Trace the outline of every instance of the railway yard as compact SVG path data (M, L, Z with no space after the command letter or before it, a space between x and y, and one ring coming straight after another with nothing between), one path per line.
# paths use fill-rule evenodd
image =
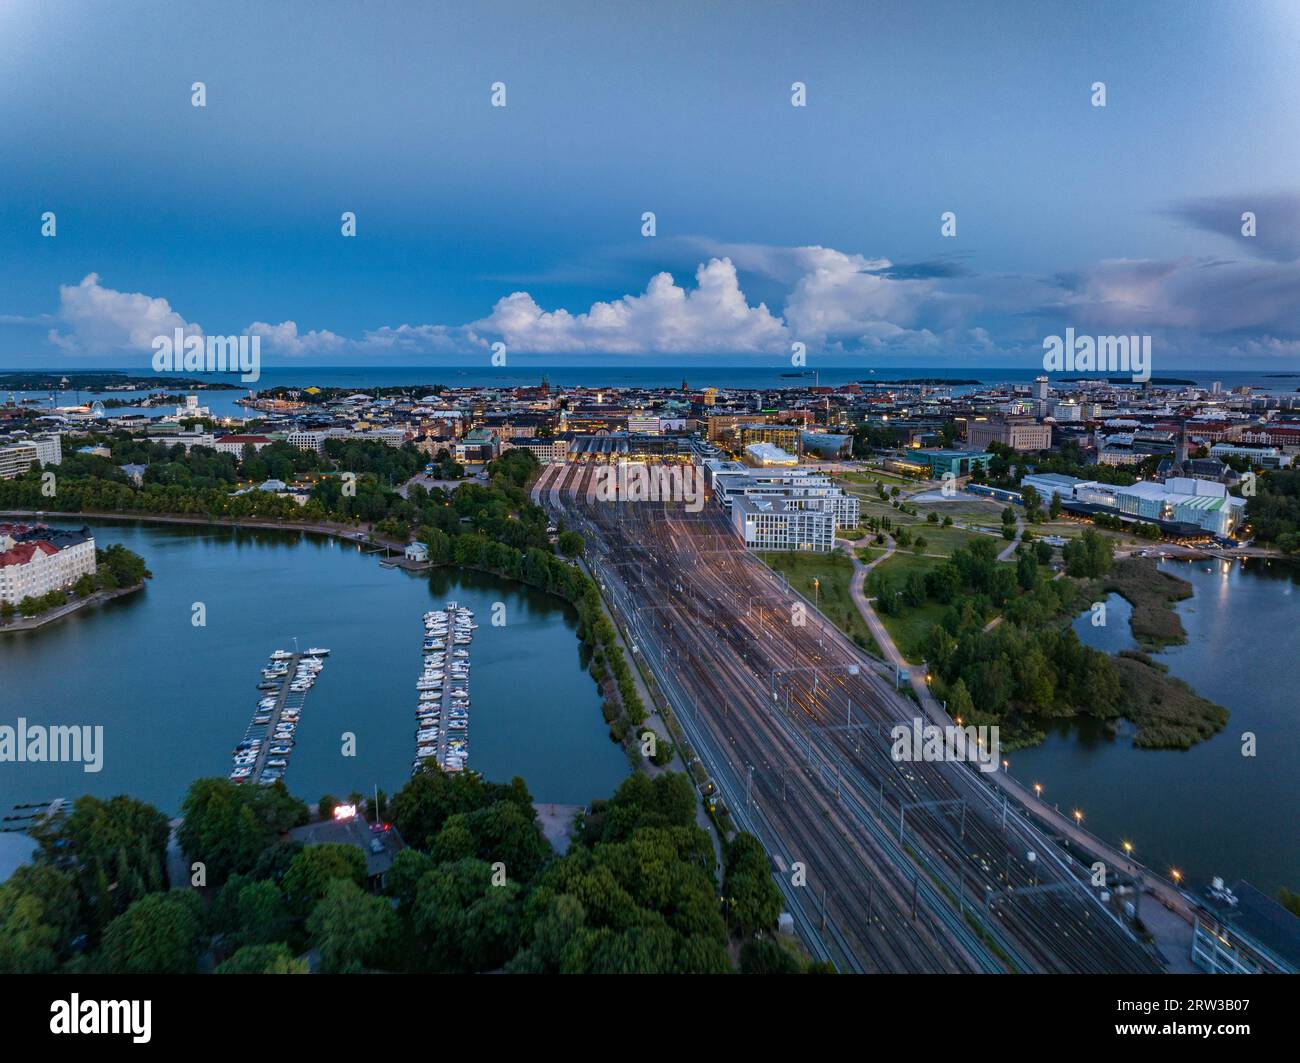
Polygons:
M742 546L716 504L694 514L680 504L597 500L594 465L547 465L534 487L534 499L585 536L588 565L669 704L738 827L756 834L768 852L788 909L810 953L846 972L1152 972L1161 969L1153 954L1106 904L1087 867L1037 829L1019 806L968 762L894 761L890 731L896 724L911 728L922 709L896 689L889 666L867 655Z

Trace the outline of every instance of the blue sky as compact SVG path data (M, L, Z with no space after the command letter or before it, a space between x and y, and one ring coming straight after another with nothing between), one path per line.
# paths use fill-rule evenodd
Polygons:
M1042 337L1063 330L1153 334L1157 369L1300 367L1300 69L1300 3L1169 3L665 3L285 4L0 3L0 363L12 366L147 366L150 337L173 328L262 336L265 364L439 364L485 362L491 342L542 361L711 362L732 354L772 366L804 341L812 365L1028 365L1041 358ZM357 212L357 237L340 236L342 211ZM792 82L807 84L807 107L790 106ZM957 237L940 236L942 212L957 214ZM1241 212L1256 212L1258 235L1241 236ZM192 82L207 84L207 107L191 107ZM1092 82L1106 82L1107 107L1091 106ZM494 81L506 83L507 107L489 105ZM45 210L57 214L57 237L40 236ZM641 214L655 211L657 235L641 237Z

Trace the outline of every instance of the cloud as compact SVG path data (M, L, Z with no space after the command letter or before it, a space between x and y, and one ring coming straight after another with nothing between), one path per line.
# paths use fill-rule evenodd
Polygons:
M528 353L601 353L624 354L663 353L772 353L788 350L789 337L783 322L762 303L751 307L739 286L736 269L730 258L715 258L698 267L693 291L678 286L668 272L653 275L644 292L611 302L596 302L587 311L575 314L563 309L545 311L527 292L515 292L498 301L489 316L469 326L477 332L501 336L510 350Z
M1228 237L1242 253L1286 263L1300 259L1300 193L1293 192L1241 194L1237 196L1204 197L1185 200L1163 211L1197 229ZM1242 234L1242 214L1252 212L1256 220L1256 235L1248 237Z
M811 354L928 359L1038 357L1043 337L1069 326L1099 334L1152 334L1164 350L1270 360L1288 357L1300 342L1300 260L1280 257L1280 242L1261 257L1238 259L1218 255L1169 259L1110 259L1055 275L976 274L949 258L905 263L818 245L793 247L722 243L699 237L663 239L659 263L689 255L695 283L678 283L667 270L653 273L643 289L576 310L546 306L525 289L501 297L485 317L462 324L424 323L380 324L353 338L322 329L301 329L295 320L251 323L243 332L261 337L265 353L287 357L357 358L363 360L485 357L494 342L503 341L510 353L568 355L751 355L787 358L793 342L805 342ZM150 349L153 337L178 329L202 335L200 324L185 320L165 299L106 288L93 272L75 286L62 286L49 340L61 350L78 355ZM6 323L32 323L41 319L9 317ZM760 301L754 288L771 293Z
M243 331L245 335L261 337L261 346L265 352L297 357L309 354L324 354L337 353L350 345L348 340L328 330L314 330L300 334L296 322L289 320L276 325L256 321Z
M469 326L421 325L415 326L404 324L396 327L385 326L365 333L363 341L358 345L361 351L375 353L390 351L400 354L442 354L449 355L484 352L490 344Z
M98 274L90 273L76 286L61 285L58 311L55 316L58 324L48 332L49 341L66 353L77 355L103 355L125 350L149 351L155 336L173 334L178 327L188 334L202 334L202 329L173 310L167 300L138 293L126 293L102 286Z

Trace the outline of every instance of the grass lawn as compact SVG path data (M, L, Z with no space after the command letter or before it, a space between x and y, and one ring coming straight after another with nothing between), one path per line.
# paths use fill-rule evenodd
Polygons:
M938 621L947 608L939 603L928 602L922 606L908 609L900 616L890 616L877 609L878 615L905 658L912 663L919 663L923 656L921 647L932 626ZM942 559L917 556L909 551L898 550L889 558L879 564L872 572L898 579L905 578L913 572L925 572L942 563Z
M865 468L853 472L835 475L836 482L845 481L858 484L871 484L877 482L883 483L887 486L912 487L924 481L916 481L878 470Z
M756 556L775 571L784 574L791 587L815 602L827 619L867 651L877 656L883 656L852 600L849 590L853 573L853 563L841 553L796 552L761 552ZM813 579L818 580L820 585L814 588Z

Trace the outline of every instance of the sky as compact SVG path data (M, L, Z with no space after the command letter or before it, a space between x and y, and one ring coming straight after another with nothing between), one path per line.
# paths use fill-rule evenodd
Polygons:
M485 364L499 342L510 359L539 364L782 364L801 343L810 366L1032 366L1042 361L1043 338L1063 332L1153 336L1153 369L1300 369L1300 2L1273 2L871 2L358 4L354 3L163 3L0 0L0 366L148 368L154 337L174 332L261 336L264 366ZM344 211L356 215L356 236L342 235ZM505 84L505 106L492 106L493 83ZM203 82L206 106L193 106L193 83ZM1243 213L1255 215L1255 235L1243 235Z

